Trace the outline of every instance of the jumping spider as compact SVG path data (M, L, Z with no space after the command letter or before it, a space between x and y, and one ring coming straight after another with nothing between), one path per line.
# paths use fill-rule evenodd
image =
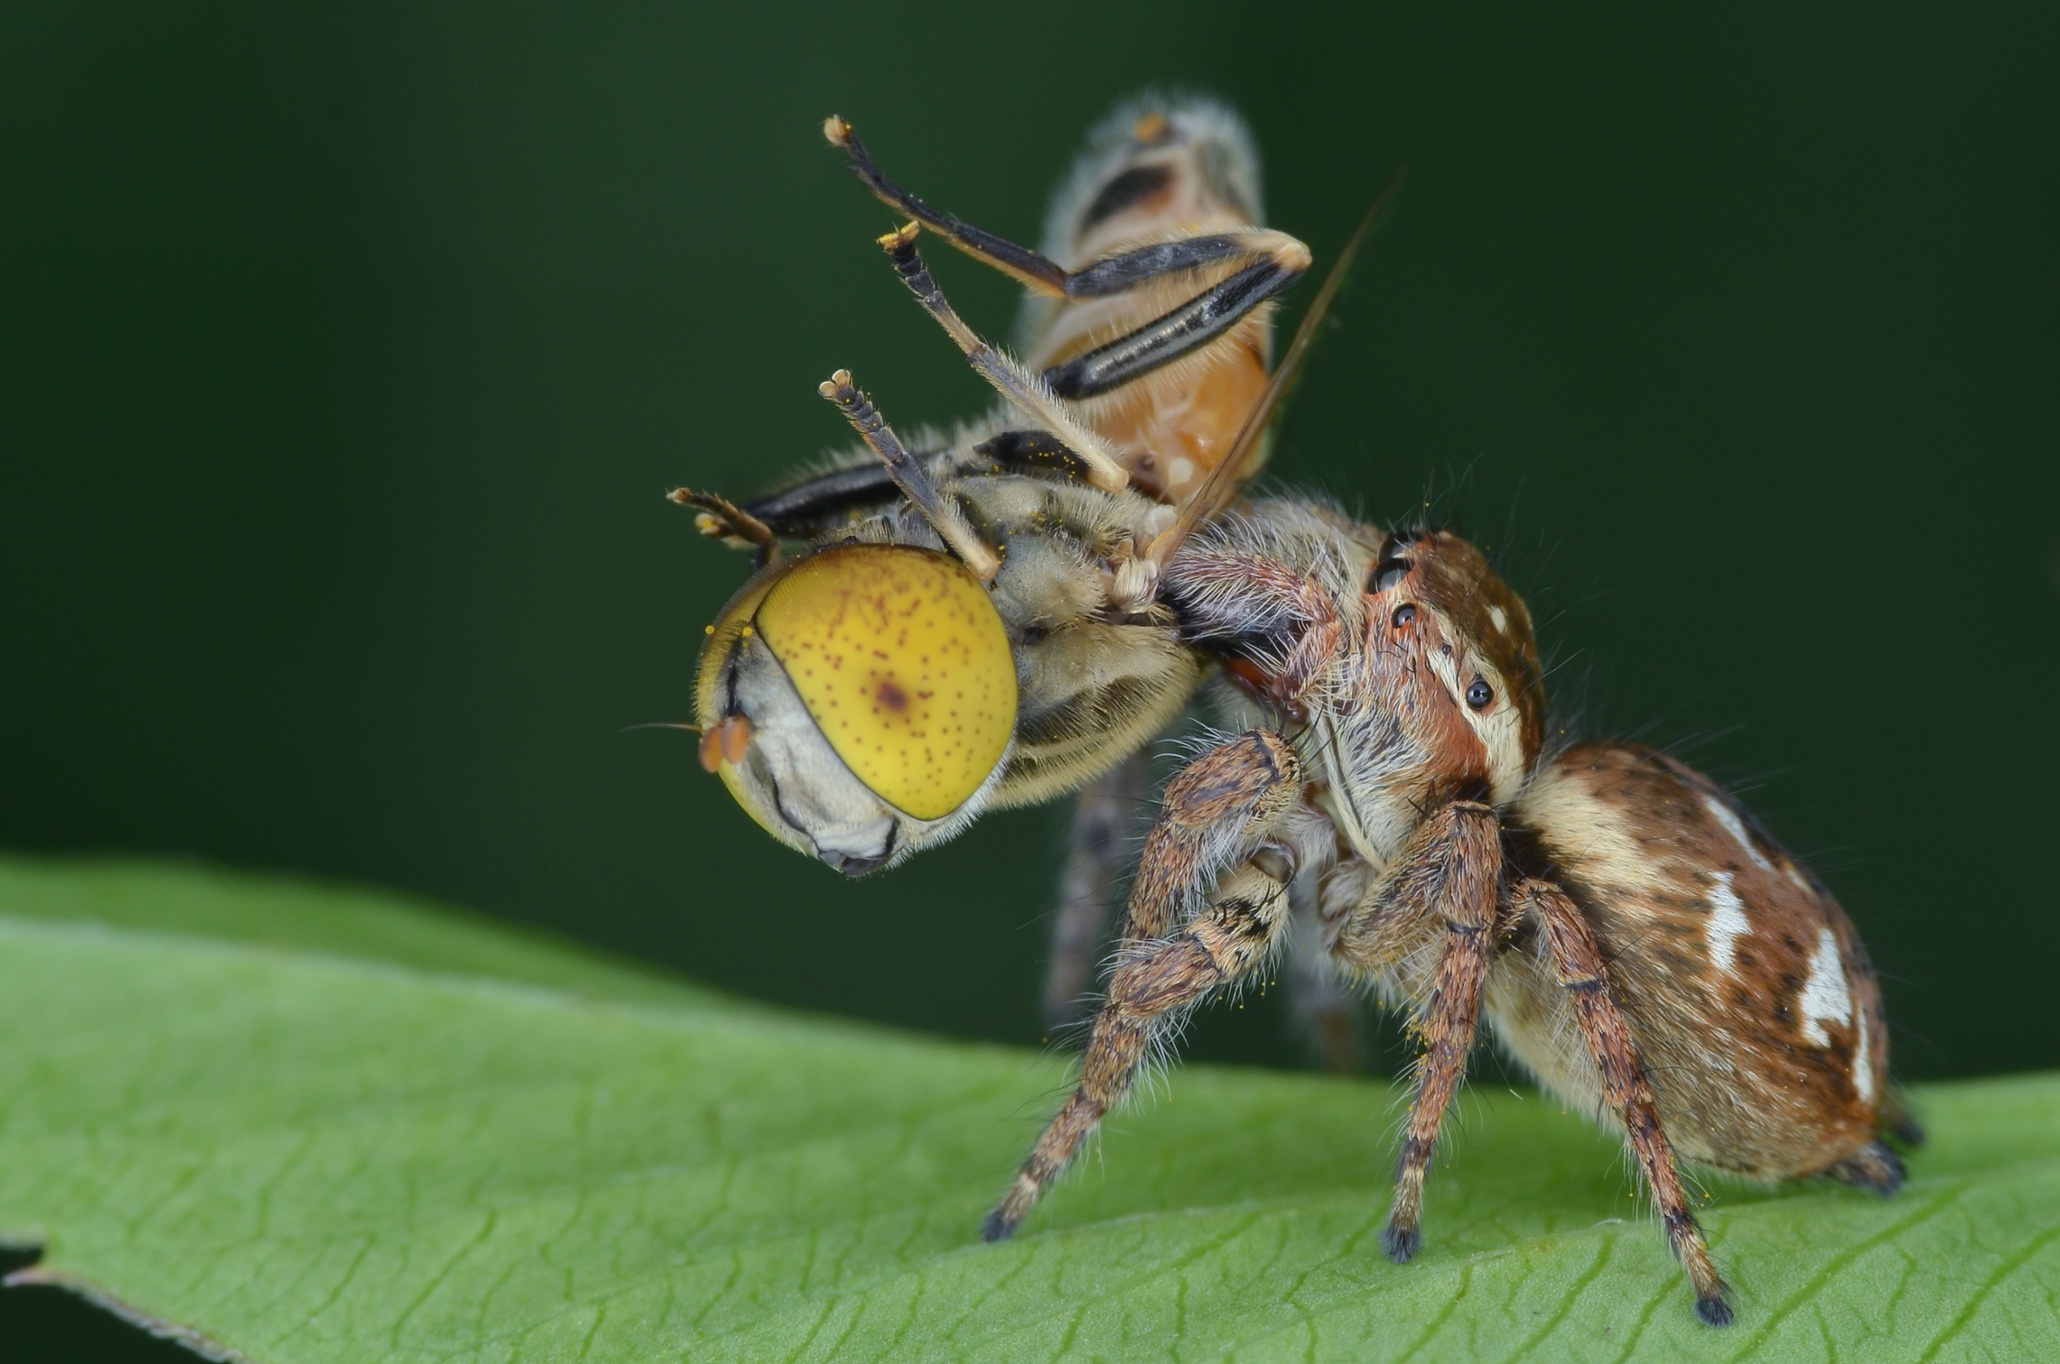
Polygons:
M1505 1050L1569 1104L1622 1131L1709 1325L1729 1323L1732 1309L1683 1190L1676 1157L1762 1181L1822 1175L1892 1194L1904 1169L1880 1133L1919 1138L1889 1087L1887 1025L1865 948L1831 894L1720 787L1665 753L1614 740L1551 749L1528 609L1469 543L1444 531L1382 532L1305 500L1237 500L1239 482L1263 458L1263 431L1336 285L1336 270L1261 391L1249 382L1265 344L1263 305L1307 263L1299 242L1249 226L1172 236L1148 213L1075 271L930 208L880 175L840 119L827 129L874 192L915 221L882 239L904 281L1008 403L999 417L914 455L842 371L824 386L879 464L847 465L743 508L703 493L704 529L758 548L766 564L711 627L697 686L703 760L775 836L856 875L955 834L988 805L1044 799L1118 772L1185 707L1208 668L1220 669L1244 730L1205 749L1168 782L1133 877L1118 947L1073 1090L983 1228L988 1240L1009 1235L1192 1007L1259 971L1287 944L1294 904L1309 906L1315 950L1409 1015L1424 1043L1383 1246L1399 1262L1418 1252L1423 1183L1441 1123L1484 1015ZM986 344L949 307L914 247L918 224L1054 296L1038 337L1114 297L1123 305L1046 354L1042 382ZM1238 175L1209 177L1208 120L1179 109L1137 117L1075 201L1131 214L1168 188L1237 199ZM1210 458L1173 479L1165 417L1217 381L1209 417L1178 438ZM1062 391L1089 371L1107 382L1095 406ZM1075 862L1104 871L1119 840L1102 837ZM1202 439L1235 419L1227 446Z
M1413 1018L1424 1045L1382 1246L1399 1263L1417 1253L1423 1181L1440 1126L1485 1013L1504 1049L1570 1105L1623 1130L1708 1325L1728 1324L1732 1311L1683 1190L1676 1156L1764 1182L1820 1174L1893 1194L1905 1172L1880 1132L1918 1137L1889 1091L1886 1019L1864 946L1835 899L1723 789L1668 754L1607 739L1548 754L1537 656L1527 609L1472 545L1444 531L1381 535L1306 503L1267 499L1211 525L1170 563L1162 588L1191 639L1223 657L1256 712L1273 719L1204 751L1169 782L1133 881L1119 953L1072 1092L984 1227L988 1240L1007 1236L1191 1006L1263 967L1286 940L1290 885L1300 877L1315 885L1324 950Z

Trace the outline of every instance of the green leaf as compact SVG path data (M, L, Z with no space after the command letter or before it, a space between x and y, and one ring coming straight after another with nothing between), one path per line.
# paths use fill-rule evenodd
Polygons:
M70 863L0 859L0 914L231 939L288 951L376 960L428 970L487 976L615 1000L736 1008L751 1007L695 985L613 960L560 940L397 894L152 861L110 858Z
M66 1283L217 1352L253 1360L1196 1359L1958 1359L2051 1357L2060 1341L2060 1076L1929 1086L1915 1096L1933 1135L1902 1195L1887 1202L1841 1186L1713 1190L1705 1222L1738 1292L1736 1327L1705 1330L1612 1141L1537 1096L1473 1092L1430 1188L1423 1255L1399 1269L1378 1252L1399 1099L1387 1085L1195 1068L1113 1122L1100 1157L1062 1185L1011 1244L979 1245L974 1229L1065 1081L1060 1060L779 1014L381 897L165 868L10 865L0 878L0 1239L44 1247L32 1277Z

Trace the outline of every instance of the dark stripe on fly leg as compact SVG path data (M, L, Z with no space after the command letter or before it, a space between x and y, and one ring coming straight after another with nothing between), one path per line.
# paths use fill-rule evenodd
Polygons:
M1129 477L1120 453L1050 392L1038 378L992 347L954 311L915 247L918 225L914 221L877 239L898 274L923 307L959 347L970 366L1016 409L1055 435L1089 467L1091 483L1113 491L1128 486Z
M1049 473L1071 482L1087 482L1089 472L1087 463L1055 437L1045 432L1030 430L1013 430L1002 432L974 446L974 451L991 459L998 469L1011 472Z
M860 508L871 509L897 500L901 495L884 464L876 462L831 470L746 502L741 509L786 537L802 537L826 526L841 515ZM919 453L913 457L927 463L928 455Z
M1101 297L1126 292L1165 275L1195 270L1224 261L1257 254L1249 238L1231 234L1214 234L1149 244L1099 260L1069 276L1066 288L1068 298Z
M881 202L937 232L959 249L1043 293L1063 294L1068 272L1043 254L973 225L948 212L934 208L887 177L873 161L850 125L834 114L824 122L825 137L846 153L851 170Z
M1082 399L1109 392L1176 360L1213 341L1239 323L1255 308L1288 289L1303 273L1287 269L1270 260L1249 265L1203 293L1128 334L1046 371L1043 377L1052 390L1063 398Z
M856 388L849 372L841 369L818 387L819 395L832 403L881 459L894 482L945 543L983 583L992 583L1000 562L994 549L971 529L957 506L945 502L923 468L901 443L867 396Z

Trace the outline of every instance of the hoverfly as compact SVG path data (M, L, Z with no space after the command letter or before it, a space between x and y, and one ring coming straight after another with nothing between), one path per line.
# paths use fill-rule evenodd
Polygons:
M1892 1194L1905 1172L1882 1134L1920 1138L1889 1086L1886 1016L1862 943L1838 904L1728 793L1668 755L1616 740L1549 748L1536 643L1525 604L1463 539L1437 530L1385 532L1303 499L1257 498L1224 515L1339 278L1335 268L1277 368L1237 403L1238 432L1199 473L1179 474L1143 389L1089 412L1055 390L1097 366L1163 393L1264 352L1262 306L1308 263L1292 240L1251 228L1122 245L1071 273L920 202L882 177L842 123L828 129L874 192L914 220L882 240L904 281L1008 402L1002 417L935 452L910 453L842 371L823 387L876 456L744 507L695 493L708 530L758 547L770 561L712 626L698 682L703 759L774 834L848 872L870 870L953 833L989 804L1042 798L1110 771L1170 721L1213 668L1241 731L1210 744L1166 783L1132 880L1118 949L1073 1088L982 1229L987 1240L1009 1235L1196 1004L1253 978L1285 947L1298 905L1310 907L1310 946L1409 1015L1424 1044L1382 1246L1399 1263L1418 1253L1423 1185L1443 1117L1485 1016L1505 1050L1567 1102L1622 1132L1708 1325L1727 1325L1733 1309L1684 1192L1678 1159L1766 1181L1821 1175ZM919 225L1051 292L1044 385L989 348L951 311L913 248ZM1068 322L1073 279L1163 284L1184 299L1152 317ZM1129 149L1188 146L1176 111L1132 123ZM1125 164L1092 197L1135 203ZM773 559L785 539L810 542L801 558Z
M878 870L957 833L987 808L1025 805L1080 791L1045 1003L1053 1022L1073 1012L1101 945L1131 812L1143 803L1150 771L1138 755L1185 711L1204 676L1207 659L1183 640L1154 591L1158 567L1193 519L1168 535L1206 487L1218 503L1265 461L1272 303L1304 274L1311 256L1300 240L1263 227L1257 153L1241 120L1212 101L1148 99L1119 110L1094 133L1053 207L1044 252L1032 251L926 204L884 175L848 124L832 116L824 131L870 191L910 222L880 240L905 282L1003 399L995 413L932 449L909 451L843 371L822 387L866 442L831 469L743 505L680 489L674 499L702 508L702 530L755 549L769 562L711 625L697 686L702 759L773 836L851 876ZM1020 364L984 342L946 302L915 246L920 228L1013 277L1029 288ZM949 649L950 687L937 680Z

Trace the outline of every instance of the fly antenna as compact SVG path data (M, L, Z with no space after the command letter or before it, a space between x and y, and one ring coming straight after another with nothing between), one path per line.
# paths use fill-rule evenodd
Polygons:
M947 545L983 583L992 583L1000 567L999 555L971 528L957 508L945 501L918 460L908 452L867 396L856 388L850 371L840 369L818 387L819 395L834 404L872 450L882 459L893 482L932 526Z
M720 495L679 486L666 493L667 498L677 504L697 509L696 526L704 535L763 550L773 545L778 537L766 523Z

